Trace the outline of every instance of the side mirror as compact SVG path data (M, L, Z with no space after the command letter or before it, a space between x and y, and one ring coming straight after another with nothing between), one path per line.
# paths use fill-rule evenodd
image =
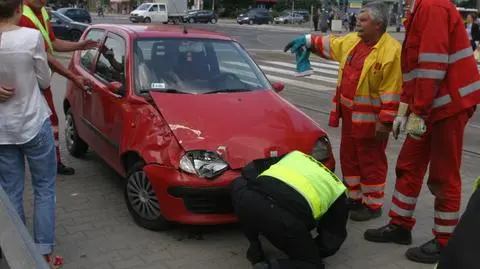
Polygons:
M279 82L276 82L272 84L272 86L276 93L277 91L277 93L281 92L284 88L285 87L284 84L283 84Z
M108 84L107 87L109 91L115 94L122 95L122 97L124 93L123 88L123 84L119 82L112 82Z

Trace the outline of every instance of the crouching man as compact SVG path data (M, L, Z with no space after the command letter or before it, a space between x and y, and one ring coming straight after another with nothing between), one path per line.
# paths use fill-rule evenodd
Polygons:
M298 151L293 151L282 157L255 160L248 164L242 171L242 176L235 180L233 187L233 204L244 233L250 244L247 254L247 259L253 264L255 269L282 269L293 268L316 269L325 268L322 259L336 253L346 238L347 234L346 227L348 216L348 205L345 185L330 171L322 164L310 156ZM281 250L287 255L289 259L266 259L259 238L260 233L264 236L276 247ZM312 239L311 232L315 227L319 235Z

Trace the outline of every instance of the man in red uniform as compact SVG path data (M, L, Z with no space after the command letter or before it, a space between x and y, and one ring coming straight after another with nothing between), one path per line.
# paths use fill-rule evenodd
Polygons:
M24 4L29 7L30 7L44 28L48 30L49 37L55 51L62 52L69 52L77 50L83 50L98 47L98 42L87 40L79 42L71 42L57 39L49 22L45 22L42 16L41 9L47 4L47 0L25 0ZM51 119L56 145L57 158L58 166L58 174L71 175L76 171L72 168L64 165L61 161L58 138L59 140L58 129L58 117L55 108L51 89L47 88L43 92L47 102L52 112ZM63 67L63 65L50 54L48 54L48 59L50 66L54 72L56 72L75 83L76 87L83 88L85 84L85 81L83 77L75 75L67 69ZM20 18L19 26L33 28L39 30L33 21L24 15ZM48 42L46 39L45 46L48 52Z
M329 126L338 127L340 117L342 120L340 155L341 166L344 182L348 188L348 192L352 207L350 218L355 221L366 221L381 216L388 164L385 150L388 142L389 133L396 115L400 99L402 79L400 58L401 44L386 32L388 21L388 9L383 3L371 3L364 6L358 16L357 25L357 32L338 37L333 35L309 35L299 37L288 44L285 51L291 48L294 52L298 47L305 46L318 56L328 59L338 61L340 65L336 94L333 101L333 109L330 115Z
M389 215L391 219L389 224L380 228L367 230L364 235L366 240L374 242L392 242L400 244L412 244L411 231L415 223L413 215L418 196L420 192L424 176L430 162L428 186L435 198L434 233L435 238L419 247L411 248L406 253L407 258L413 261L424 263L436 263L441 251L446 245L458 221L461 197L461 183L460 171L464 131L466 125L480 100L480 78L469 40L462 19L455 6L448 0L406 0L410 7L410 13L406 22L406 35L402 50L403 91L401 102L393 127L395 136L405 129L408 134L397 161L396 171L397 179Z

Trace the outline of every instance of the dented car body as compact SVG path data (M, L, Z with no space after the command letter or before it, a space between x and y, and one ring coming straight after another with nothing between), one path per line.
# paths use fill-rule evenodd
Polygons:
M241 168L254 159L282 155L296 149L312 155L334 171L335 162L327 135L315 122L279 95L283 85L276 83L271 84L243 48L231 38L214 33L191 29L186 33L179 26L93 25L85 32L82 38L99 40L103 44L100 49L74 53L70 65L71 71L87 78L93 83L85 89L78 89L69 81L64 102L64 110L66 117L66 142L68 150L73 156L80 157L90 148L118 173L126 178L125 191L126 204L136 223L148 229L167 229L172 222L188 224L218 224L236 222L228 190L231 182L240 175Z

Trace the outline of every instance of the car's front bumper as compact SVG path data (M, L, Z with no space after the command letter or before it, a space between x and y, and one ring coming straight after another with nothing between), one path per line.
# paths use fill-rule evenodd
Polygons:
M129 19L131 22L143 22L145 18L146 17L140 16L130 16Z

